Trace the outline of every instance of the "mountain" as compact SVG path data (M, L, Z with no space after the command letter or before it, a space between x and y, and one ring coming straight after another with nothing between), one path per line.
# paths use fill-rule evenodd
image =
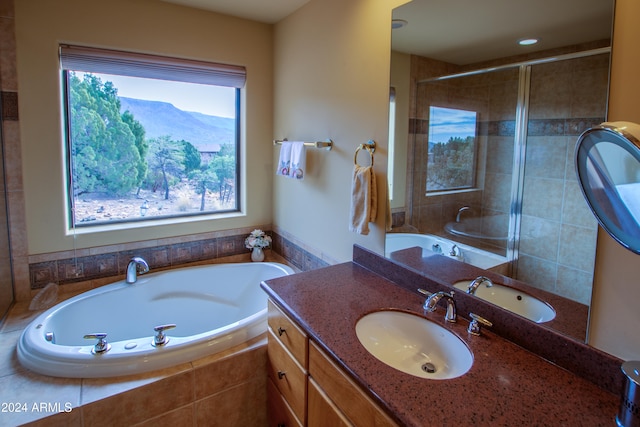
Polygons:
M235 142L235 119L207 115L201 113L184 111L167 102L142 100L124 97L119 97L121 104L121 113L127 110L144 126L147 139L168 135L174 140L184 140L189 142L201 151L218 151L211 148L222 144Z

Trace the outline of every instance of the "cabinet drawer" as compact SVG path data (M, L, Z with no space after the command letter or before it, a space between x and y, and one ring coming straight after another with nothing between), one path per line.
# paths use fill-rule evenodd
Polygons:
M268 373L269 377L280 393L286 399L297 418L304 424L306 419L307 384L306 377L306 373L294 359L284 346L271 330L269 330L268 339Z
M306 334L296 325L269 299L268 306L268 324L273 333L282 343L296 359L304 369L307 369L308 363L308 342Z
M354 427L344 416L331 400L310 376L308 387L308 427L324 427L328 426L335 427Z
M291 408L282 395L281 395L271 379L267 379L267 393L268 415L268 427L302 427L301 423L295 416Z
M388 426L398 426L395 422L368 396L312 341L309 345L309 375L331 399L335 405L355 426L369 427Z

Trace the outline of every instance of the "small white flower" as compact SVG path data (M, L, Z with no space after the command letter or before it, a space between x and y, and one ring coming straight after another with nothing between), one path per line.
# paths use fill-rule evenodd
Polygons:
M266 233L259 229L254 229L245 240L245 245L248 249L252 249L256 247L263 248L267 247L271 244L272 240L270 236L266 235Z

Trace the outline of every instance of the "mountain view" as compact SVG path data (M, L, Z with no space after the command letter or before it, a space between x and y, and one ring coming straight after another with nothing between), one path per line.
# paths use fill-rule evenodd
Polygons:
M156 138L168 135L174 140L184 140L190 142L200 151L218 151L220 144L235 144L235 120L231 118L218 117L195 112L188 112L177 108L169 103L165 102L142 100L124 97L119 97L121 104L121 112L129 110L144 127L146 131L146 138ZM218 149L211 149L211 144L218 144Z

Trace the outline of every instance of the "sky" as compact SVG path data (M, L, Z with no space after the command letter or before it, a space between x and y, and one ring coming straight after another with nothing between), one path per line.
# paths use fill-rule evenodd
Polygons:
M429 142L434 143L440 142L445 143L452 137L466 138L468 136L476 137L476 112L471 111L430 106Z
M235 88L221 87L206 85L160 80L92 73L104 82L111 81L118 90L118 96L146 100L169 102L181 110L192 112L197 112L210 115L229 118L235 118Z

